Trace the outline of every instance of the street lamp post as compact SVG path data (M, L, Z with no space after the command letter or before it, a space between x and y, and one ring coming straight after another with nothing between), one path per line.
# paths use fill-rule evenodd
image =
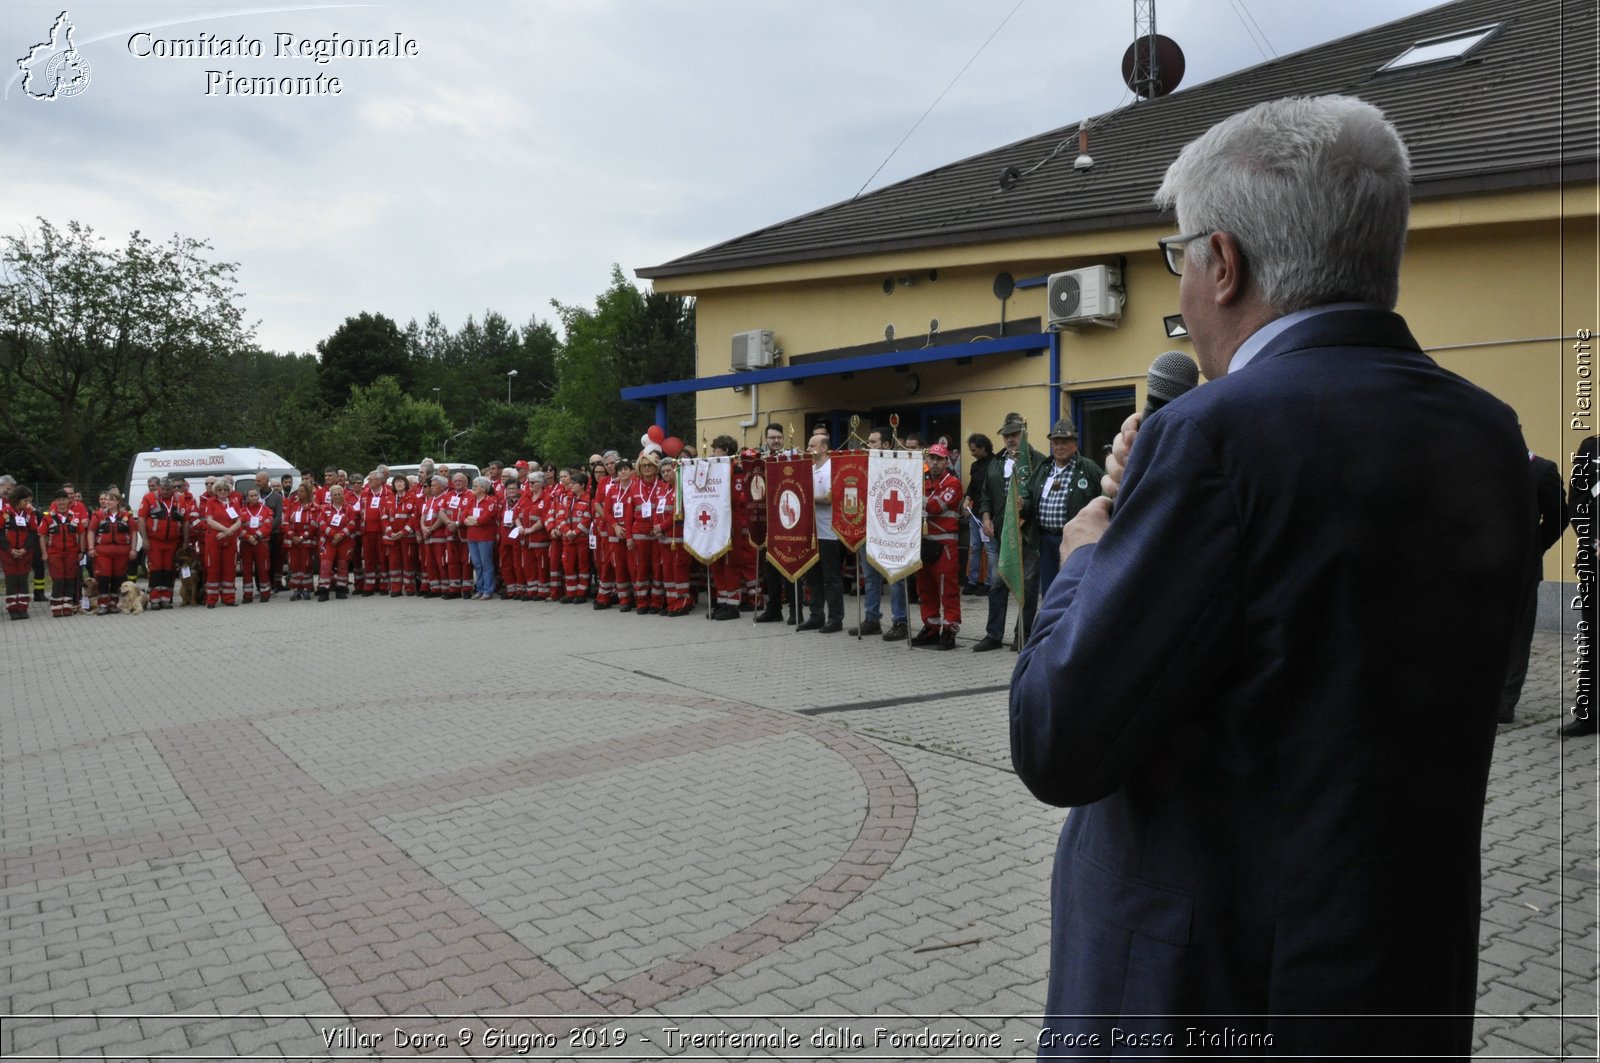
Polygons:
M507 403L510 404L512 400L512 379L518 376L518 369L512 369L507 371Z

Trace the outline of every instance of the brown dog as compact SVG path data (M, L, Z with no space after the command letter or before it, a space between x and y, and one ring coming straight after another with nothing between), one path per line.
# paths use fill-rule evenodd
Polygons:
M184 546L176 552L174 560L178 577L176 582L178 606L194 606L199 604L199 557L197 551L191 546Z

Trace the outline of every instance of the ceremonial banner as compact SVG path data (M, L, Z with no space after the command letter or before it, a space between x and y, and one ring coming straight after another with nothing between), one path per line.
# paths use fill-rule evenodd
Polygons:
M842 545L852 552L857 552L866 538L866 507L868 464L867 453L834 453L831 457L832 487L832 527Z
M868 455L868 486L866 524L866 553L869 563L891 582L903 579L921 568L921 543L923 516L922 456L920 452L894 451L870 451Z
M1025 569L1022 555L1021 510L1022 499L1027 497L1031 489L1027 429L1024 425L1008 489L1006 518L1000 532L1000 544L998 554L998 572L1019 603L1025 601L1024 573ZM1012 460L1007 454L996 454L995 460Z
M796 581L817 561L818 553L816 541L812 460L803 455L766 459L767 559L788 581Z
M730 550L732 525L731 490L731 460L726 457L694 459L679 464L678 478L682 491L682 509L684 520L684 545L691 555L707 565Z

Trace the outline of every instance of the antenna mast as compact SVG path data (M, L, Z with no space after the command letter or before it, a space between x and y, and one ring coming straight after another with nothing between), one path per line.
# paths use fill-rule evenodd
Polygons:
M1131 88L1141 97L1149 99L1162 94L1157 43L1156 8L1155 0L1133 0L1135 24L1135 39L1133 47L1133 68L1130 76L1127 80Z

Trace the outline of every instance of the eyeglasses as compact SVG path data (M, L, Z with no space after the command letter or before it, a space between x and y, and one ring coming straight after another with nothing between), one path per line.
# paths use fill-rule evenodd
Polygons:
M1210 235L1217 230L1208 230L1199 232L1162 238L1157 241L1163 253L1166 267L1172 275L1182 277L1183 271L1186 245L1190 242Z

